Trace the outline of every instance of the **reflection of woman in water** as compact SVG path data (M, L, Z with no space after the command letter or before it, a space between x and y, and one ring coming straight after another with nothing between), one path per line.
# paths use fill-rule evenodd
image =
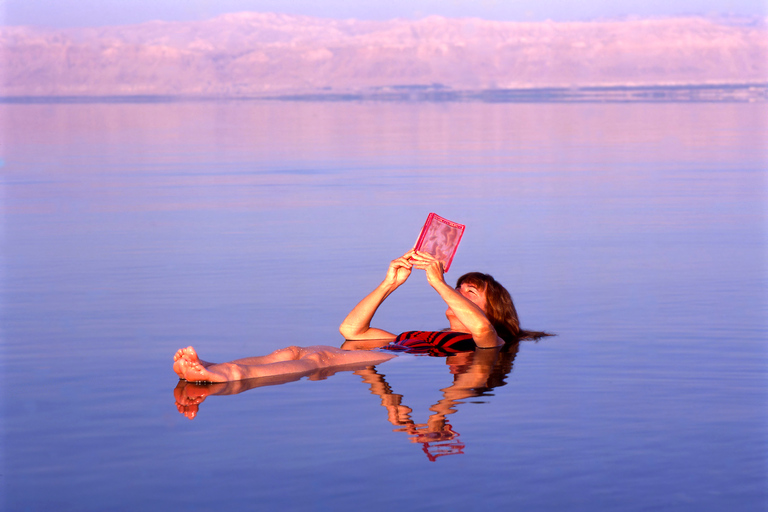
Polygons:
M429 409L432 413L426 423L417 423L411 419L412 409L403 403L403 395L394 393L384 376L371 367L355 371L370 387L371 392L381 398L381 405L386 408L389 422L396 427L393 431L407 433L412 443L420 443L424 452L432 462L441 456L463 453L464 443L460 440L460 436L447 421L447 416L456 412L456 406L466 399L486 395L490 390L506 384L505 379L511 370L513 362L518 351L519 344L514 344L509 347L448 354L445 359L453 378L453 384L442 389L442 398Z
M384 281L352 310L340 326L340 333L348 340L354 340L360 343L346 344L342 348L370 348L381 345L380 341L395 342L390 348L406 348L432 345L443 349L452 348L456 351L498 347L525 339L536 339L550 334L542 332L527 331L520 329L517 313L510 295L507 290L488 274L473 272L460 277L455 288L448 285L444 278L443 264L428 253L411 250L403 256L392 261ZM448 305L446 313L450 328L438 333L411 331L397 335L369 326L374 314L383 301L408 279L413 267L425 270L428 282Z
M402 404L402 395L394 394L382 375L370 368L356 371L371 388L372 392L380 396L391 423L410 436L412 442L421 444L430 461L442 455L463 453L464 444L459 440L459 435L446 420L446 416L455 412L455 405L464 399L481 395L490 389L503 385L519 347L518 341L525 339L537 339L549 333L521 330L513 300L507 290L490 275L474 272L459 277L456 288L449 287L444 280L442 263L427 253L411 251L392 261L385 280L354 308L340 326L340 331L348 341L341 348L371 348L384 345L386 349L435 355L444 355L454 377L454 384L441 390L444 397L430 408L432 412L426 424L416 424L410 417L411 409ZM428 282L447 304L448 329L440 332L409 331L396 335L370 326L371 321L380 304L409 278L413 267L425 270Z

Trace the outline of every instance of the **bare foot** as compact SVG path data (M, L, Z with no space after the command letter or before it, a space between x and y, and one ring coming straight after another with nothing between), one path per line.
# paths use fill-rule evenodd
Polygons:
M194 360L195 359L202 365L205 367L211 366L213 364L200 360L195 351L193 347L190 347L179 349L174 356L174 362L173 366L174 370L181 379L184 379L184 372L183 367L184 361L188 353L191 354L189 357Z
M227 375L219 371L208 369L217 365L200 360L194 348L192 346L179 350L174 357L174 369L181 378L190 382L225 382L231 379Z
M174 356L174 360L173 369L181 379L185 379L184 378L182 367L182 363L181 361L184 353L187 349L183 348L178 350Z

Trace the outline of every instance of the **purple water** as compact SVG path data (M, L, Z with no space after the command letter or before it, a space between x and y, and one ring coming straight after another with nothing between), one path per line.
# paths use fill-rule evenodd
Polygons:
M768 506L768 337L766 176L768 128L765 104L460 104L214 102L165 104L3 105L0 178L2 441L1 498L7 510L373 510L766 510ZM171 357L178 348L193 344L206 359L220 361L267 353L286 345L342 344L337 326L352 306L380 281L389 261L409 249L430 211L467 226L448 280L475 269L491 273L512 291L524 328L552 330L559 336L526 344L497 371L495 386L452 400L455 378L447 359L404 355L375 368L391 394L375 395L359 371L266 385L228 396L208 396L192 422L176 410ZM418 272L378 311L374 325L393 331L445 328L443 303ZM392 423L382 402L396 395L418 425L445 406L455 438L426 445Z

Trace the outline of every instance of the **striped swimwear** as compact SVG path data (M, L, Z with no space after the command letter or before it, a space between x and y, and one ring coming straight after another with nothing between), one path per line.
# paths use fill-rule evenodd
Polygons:
M397 351L403 351L409 353L437 355L446 355L452 353L471 351L475 350L476 346L471 334L467 333L447 331L407 331L398 335L393 342L383 348L388 350Z

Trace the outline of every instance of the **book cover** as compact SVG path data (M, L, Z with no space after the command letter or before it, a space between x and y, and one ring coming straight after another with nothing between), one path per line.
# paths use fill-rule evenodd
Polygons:
M426 252L442 262L444 266L444 272L448 271L466 226L451 221L441 217L434 213L430 213L418 238L415 247L416 250Z

